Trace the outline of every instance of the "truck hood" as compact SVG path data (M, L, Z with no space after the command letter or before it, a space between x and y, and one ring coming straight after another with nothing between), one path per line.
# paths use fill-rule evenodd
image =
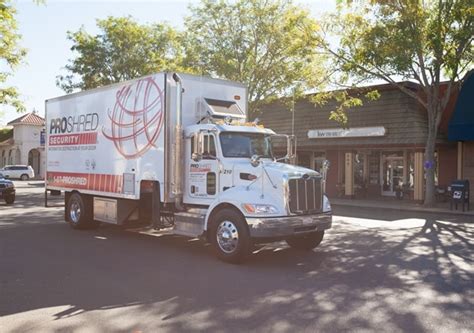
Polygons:
M287 176L290 178L297 178L301 177L306 174L309 176L315 176L317 177L321 175L316 171L304 167L287 164L283 163L275 162L269 162L263 161L263 165L267 171L271 171L276 174L276 173Z
M233 160L233 185L240 201L245 202L268 204L275 206L279 210L279 214L287 215L286 207L287 203L286 186L288 179L295 178L300 178L306 175L314 177L320 177L319 173L313 170L307 168L281 163L275 162L269 159L263 159L258 167L253 167L250 163L249 159L242 159L238 161ZM251 175L255 176L258 178L245 179ZM254 192L253 193L245 192L242 190ZM224 193L230 195L226 190Z
M248 181L242 181L240 178L240 174L246 173L254 175L259 177L263 176L268 181L270 181L275 184L282 184L282 179L296 178L300 178L306 175L316 177L320 177L319 173L311 169L306 168L283 163L275 162L265 158L260 165L256 167L251 166L249 161L249 159L234 162L234 180L235 184L248 184ZM264 167L266 171L266 175L262 175L265 173L263 169Z

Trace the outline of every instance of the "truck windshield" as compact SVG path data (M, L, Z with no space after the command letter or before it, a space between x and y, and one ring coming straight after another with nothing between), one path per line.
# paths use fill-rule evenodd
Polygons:
M223 155L225 157L244 157L249 158L255 155L257 155L263 158L272 158L271 141L270 136L258 133L227 132L220 133L220 139Z

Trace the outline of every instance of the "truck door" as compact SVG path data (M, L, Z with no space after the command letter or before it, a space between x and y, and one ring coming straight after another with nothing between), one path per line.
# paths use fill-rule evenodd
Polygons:
M191 137L189 150L187 150L187 160L186 173L187 177L185 181L186 187L186 193L190 199L188 203L203 204L212 202L217 197L219 186L219 162L217 158L216 139L213 133L204 134L204 152L201 161L193 161L192 156L194 141Z

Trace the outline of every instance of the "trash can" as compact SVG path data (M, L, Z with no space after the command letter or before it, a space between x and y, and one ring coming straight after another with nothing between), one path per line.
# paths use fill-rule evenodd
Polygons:
M462 211L465 211L465 204L467 204L467 210L469 210L469 193L470 185L468 180L456 180L451 183L450 188L450 209L452 210L454 205L457 211L458 203L462 204Z

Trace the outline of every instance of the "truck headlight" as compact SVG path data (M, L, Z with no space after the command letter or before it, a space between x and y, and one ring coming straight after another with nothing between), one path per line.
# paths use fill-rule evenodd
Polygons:
M255 204L245 203L247 204L242 204L243 209L248 213L251 214L277 214L278 210L275 206L271 205L261 204Z
M325 194L323 197L323 212L331 212L332 208L331 210L331 205L329 200Z

